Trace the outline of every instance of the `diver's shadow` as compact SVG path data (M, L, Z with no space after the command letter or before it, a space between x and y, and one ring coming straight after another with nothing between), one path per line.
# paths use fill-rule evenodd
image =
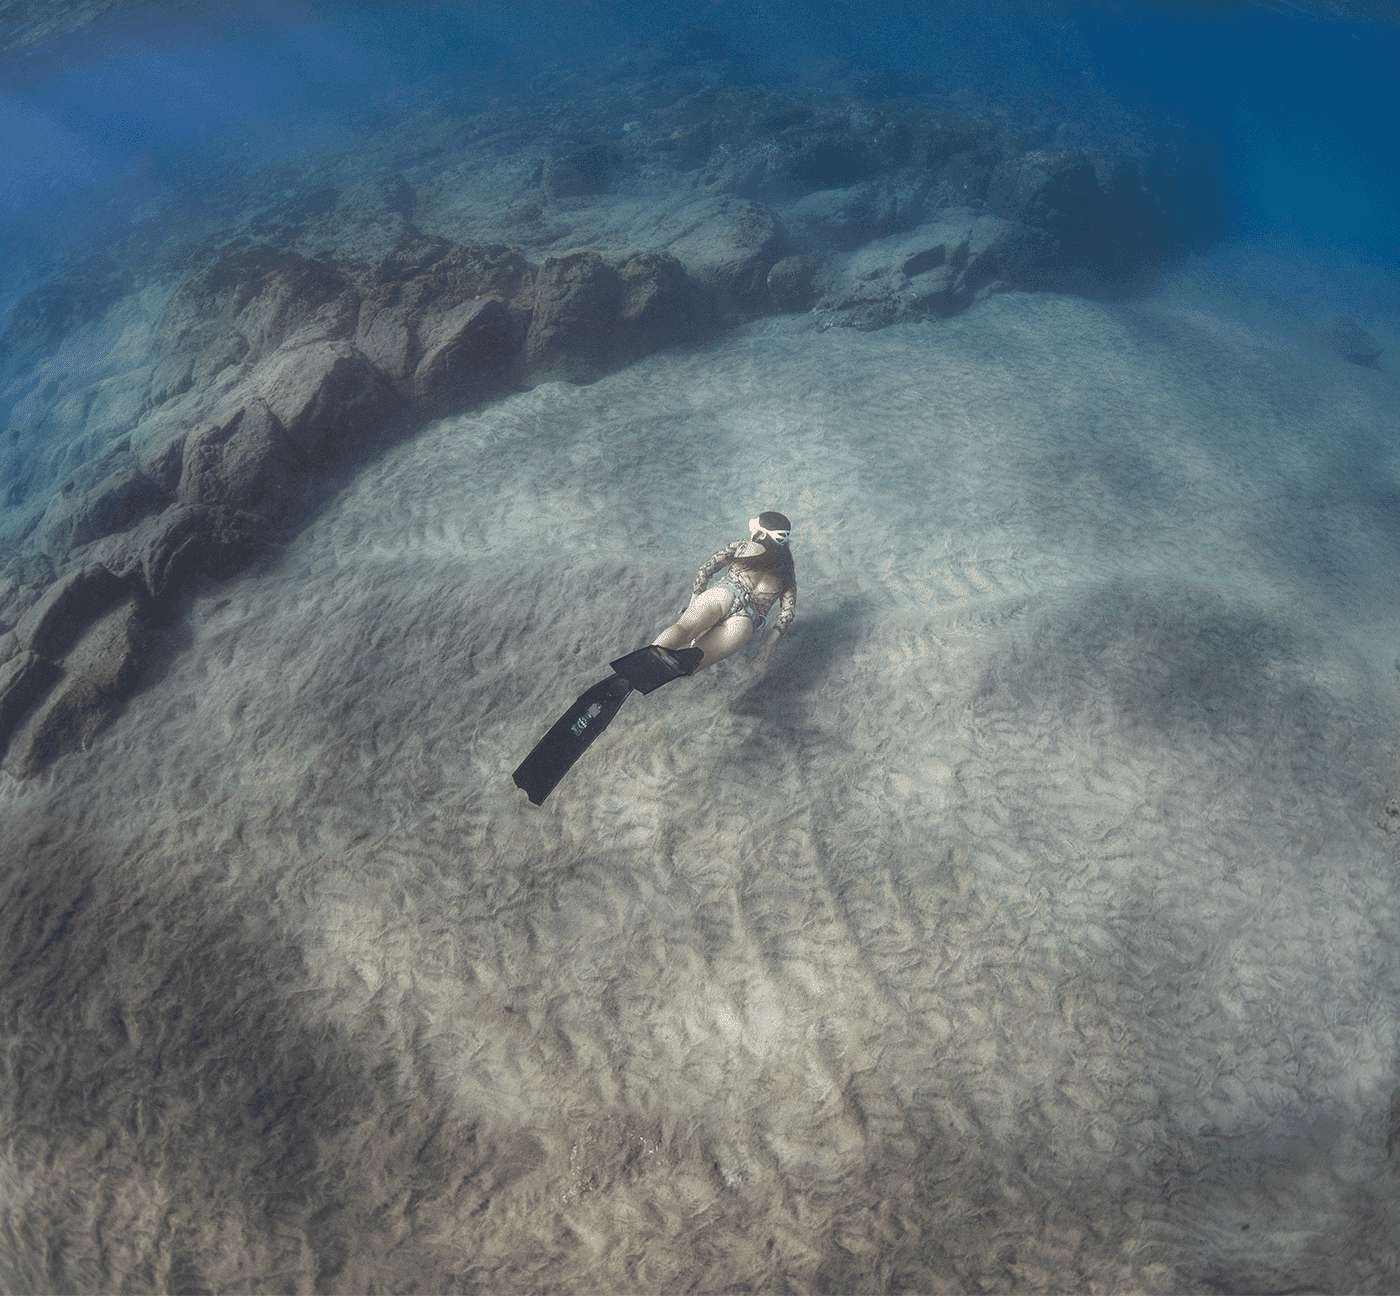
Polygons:
M727 708L732 714L758 718L764 727L746 744L740 760L765 759L771 745L787 747L803 741L815 728L805 722L819 694L825 697L834 666L850 657L852 649L866 634L868 600L849 596L819 612L801 619L778 646L766 670L732 697Z

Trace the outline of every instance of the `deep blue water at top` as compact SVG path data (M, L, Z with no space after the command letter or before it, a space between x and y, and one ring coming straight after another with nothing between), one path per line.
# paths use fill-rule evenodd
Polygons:
M1384 262L1397 257L1396 207L1400 199L1400 151L1394 128L1400 113L1400 29L1393 24L1298 18L1250 9L1236 9L1183 19L1158 14L1130 22L1086 19L1080 29L1106 87L1127 101L1177 116L1221 141L1239 232L1293 234L1304 241L1347 246Z
M0 252L11 269L0 272L0 314L12 302L17 278L35 274L49 252L143 208L178 220L178 195L203 151L256 124L281 123L273 139L290 154L312 148L338 118L366 111L392 112L424 95L459 93L468 99L483 87L523 95L531 69L561 53L610 46L670 27L703 29L774 76L804 76L843 59L881 71L918 73L945 86L1062 105L1064 113L1142 111L1176 123L1187 137L1219 153L1231 199L1232 235L1292 248L1369 286L1375 304L1392 311L1400 301L1400 253L1395 212L1400 209L1400 23L1231 4L1152 5L1037 3L1021 0L912 4L878 0L637 0L633 3L480 3L469 0L395 4L236 2L122 11L69 37L0 57Z

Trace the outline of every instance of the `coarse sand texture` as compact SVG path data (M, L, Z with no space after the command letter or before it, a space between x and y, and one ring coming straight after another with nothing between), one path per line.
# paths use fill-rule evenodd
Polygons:
M1400 1005L1395 822L1400 396L1395 377L1228 320L1179 285L1131 306L1008 293L944 323L819 332L798 316L751 324L700 348L659 354L586 387L549 383L430 426L366 465L292 541L231 582L207 587L163 639L146 687L91 752L0 792L1 830L25 868L5 875L6 1050L28 1079L12 1087L0 1184L0 1287L13 1291L1384 1290L1400 1268L1392 1112ZM741 655L629 705L541 809L527 805L510 772L571 698L676 617L696 566L764 508L792 518L799 615L765 674Z

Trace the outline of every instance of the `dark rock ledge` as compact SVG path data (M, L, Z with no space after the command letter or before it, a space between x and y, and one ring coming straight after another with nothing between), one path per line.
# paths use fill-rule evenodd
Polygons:
M198 577L226 578L246 566L299 512L300 489L332 465L425 421L521 385L552 378L580 382L711 328L716 302L668 253L652 252L615 264L586 251L531 266L513 246L466 246L414 233L377 266L350 269L260 244L230 252L180 286L156 327L148 413L131 434L68 481L29 538L34 550L0 568L0 768L17 778L32 777L59 756L86 748L138 686L150 632L173 616L181 590Z

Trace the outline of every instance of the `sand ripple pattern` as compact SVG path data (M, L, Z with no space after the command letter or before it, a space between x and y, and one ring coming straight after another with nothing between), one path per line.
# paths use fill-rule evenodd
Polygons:
M1395 776L1395 379L1304 354L1167 300L1133 307L1009 295L947 323L859 335L772 321L581 388L548 385L432 427L363 471L321 517L261 570L198 598L146 692L90 759L3 793L6 995L0 1285L9 1290L354 1291L1388 1290L1400 1268L1392 1109L1400 1018L1396 851L1384 803ZM765 679L737 660L629 706L542 811L526 806L508 773L565 702L675 614L696 563L769 505L793 515L801 588L798 627Z

